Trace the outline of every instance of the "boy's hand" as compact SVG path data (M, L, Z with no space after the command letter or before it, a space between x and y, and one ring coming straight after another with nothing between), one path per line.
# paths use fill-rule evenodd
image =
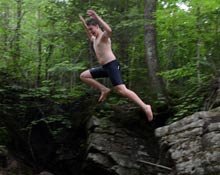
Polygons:
M87 14L88 14L90 18L97 18L98 15L97 14L94 10L87 10Z

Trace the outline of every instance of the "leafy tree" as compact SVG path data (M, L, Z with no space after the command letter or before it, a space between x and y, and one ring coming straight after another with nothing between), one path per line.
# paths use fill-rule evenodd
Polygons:
M158 42L161 67L163 71L161 74L166 80L166 87L172 94L172 96L178 97L173 99L174 103L178 106L174 109L178 116L185 116L201 109L202 103L207 92L201 89L204 87L208 86L211 80L215 79L219 69L215 66L219 65L219 61L216 60L216 52L218 52L216 40L219 40L219 35L216 29L219 29L219 20L216 21L218 12L220 7L218 1L213 1L209 5L209 1L203 0L201 1L194 0L190 1L159 1L159 8L156 13L157 17ZM195 96L198 100L197 101L193 100ZM185 8L181 8L184 4Z

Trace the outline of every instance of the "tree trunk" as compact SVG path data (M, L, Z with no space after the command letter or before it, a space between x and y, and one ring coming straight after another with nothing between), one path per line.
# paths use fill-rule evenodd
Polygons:
M8 45L9 39L9 35L7 31L8 31L9 27L9 23L10 23L9 19L10 15L9 16L10 11L9 8L9 4L5 3L4 6L5 6L5 10L4 8L5 13L3 13L3 18L4 20L3 25L2 27L4 31L3 36L3 45L4 43L3 48L3 52L6 53L10 52L9 51L9 47ZM4 55L6 54L2 54Z
M49 62L53 53L54 49L55 35L55 24L53 23L49 24L51 25L50 28L51 34L49 38L49 43L46 49L47 56L46 54L45 59L45 80L49 80L50 79L48 70L49 68Z
M197 15L196 24L197 22L196 26L198 35L197 44L197 57L196 55L197 59L196 65L197 73L197 79L199 86L201 82L200 64L201 56L202 56L201 53L202 40L201 35L201 24L199 18L200 20L200 7L198 7L197 10Z
M20 44L21 28L22 12L22 0L18 0L16 1L17 3L17 22L15 32L15 39L14 52L13 57L15 60L16 62L20 57L21 52L20 49Z
M41 28L41 24L40 26L41 18L41 10L39 7L38 12L38 19L39 23L38 30L38 43L37 41L38 47L38 61L37 76L37 81L36 83L37 87L40 86L41 79L41 75L42 59L42 42L41 31L42 33Z
M51 42L48 46L46 50L47 50L48 53L45 59L45 79L48 80L49 80L49 75L48 71L49 67L49 61L53 53L54 48L53 43L54 39L52 37Z
M145 0L145 17L146 21L145 28L145 39L146 55L146 59L149 75L150 81L151 93L150 95L152 96L153 100L155 100L159 98L165 101L167 101L167 97L165 91L164 84L161 77L160 78L157 74L159 71L159 64L157 52L156 43L156 32L154 12L156 11L156 8L157 0Z

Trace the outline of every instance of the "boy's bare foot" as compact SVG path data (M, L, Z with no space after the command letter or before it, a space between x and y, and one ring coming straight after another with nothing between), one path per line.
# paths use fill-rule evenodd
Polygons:
M110 89L108 88L104 89L106 90L101 91L101 94L98 101L101 102L105 101L106 99L106 98L110 92Z
M153 112L152 114L151 106L150 105L146 105L144 109L145 114L146 113L148 120L148 121L152 121L153 119Z

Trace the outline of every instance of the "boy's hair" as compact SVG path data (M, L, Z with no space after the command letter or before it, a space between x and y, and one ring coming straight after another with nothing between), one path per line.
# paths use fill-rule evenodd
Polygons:
M92 18L90 19L85 23L89 26L91 25L95 26L98 25L100 28L100 25L98 21L98 20Z

